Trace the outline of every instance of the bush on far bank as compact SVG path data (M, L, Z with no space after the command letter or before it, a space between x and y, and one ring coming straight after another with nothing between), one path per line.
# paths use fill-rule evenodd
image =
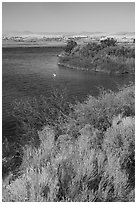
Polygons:
M117 44L117 40L116 39L107 37L108 38L100 40L101 45L104 47L112 46L116 46Z
M135 71L135 48L133 47L127 47L116 44L116 41L113 39L109 39L104 40L99 43L92 42L85 45L75 45L67 54L59 58L59 63L67 66L71 68L71 67L79 69L95 71L101 71L109 73L119 73L117 74L126 73L134 73Z
M74 48L75 46L76 48L77 44L74 40L69 40L65 48L64 49L66 53L70 54L71 52Z

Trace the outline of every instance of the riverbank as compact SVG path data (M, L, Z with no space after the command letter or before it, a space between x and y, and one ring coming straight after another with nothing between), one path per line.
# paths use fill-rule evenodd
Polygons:
M73 69L81 71L97 72L100 73L111 74L111 72L106 70L96 69L92 69L92 70L88 68L80 67L76 67L68 64L62 63L58 63L58 65L66 68ZM129 73L127 72L122 72L124 73L120 73L122 74ZM119 72L115 72L115 74L119 74Z
M60 55L59 56L59 60L58 65L73 69L90 71L101 72L111 74L116 74L135 73L135 48L134 44L128 46L123 44L116 44L115 40L114 42L110 40L110 43L109 41L97 43L92 43L92 42L85 45L77 45L75 44L73 48L73 46L74 42L71 46L71 44L67 45L67 50L66 50ZM69 47L70 45L70 49L69 51Z
M135 86L131 85L120 89L117 93L111 92L101 92L97 98L89 96L87 100L82 103L68 104L63 100L63 96L57 94L49 100L45 96L38 100L26 101L19 101L14 108L14 114L19 124L24 129L23 134L19 134L19 141L30 140L23 149L22 163L18 170L18 174L12 173L3 180L3 201L10 202L43 202L93 202L133 202L135 198L135 109Z

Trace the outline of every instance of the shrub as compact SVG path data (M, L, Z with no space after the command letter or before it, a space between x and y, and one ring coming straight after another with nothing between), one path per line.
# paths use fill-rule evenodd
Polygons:
M133 47L128 47L117 45L116 47L116 42L117 41L112 38L108 38L104 40L103 40L99 43L92 43L92 42L85 45L74 45L74 49L71 45L72 50L65 52L67 53L63 56L59 58L59 62L69 67L76 68L80 68L88 70L101 71L109 73L120 73L118 74L130 72L128 73L134 73L135 65L135 48ZM73 45L75 43L69 43Z
M75 41L71 40L69 40L64 50L65 50L65 52L70 54L73 49L73 48L77 46L77 43Z
M134 201L135 173L135 143L134 139L135 131L135 125L134 92L134 86L132 86L121 88L118 93L110 92L103 92L96 98L90 96L84 103L79 103L73 106L74 111L69 115L69 119L63 124L63 134L59 134L57 138L55 129L50 125L44 125L44 127L36 131L39 137L40 143L39 147L27 145L24 148L23 161L17 176L11 175L9 179L3 181L3 201L7 201L50 202L50 201L55 202L72 202L103 202Z
M100 130L106 130L106 128L110 127L112 123L112 119L114 115L115 116L119 114L123 114L125 116L134 116L135 112L134 105L135 100L134 95L134 86L132 86L121 90L120 92L116 94L117 93L111 92L111 91L107 93L103 92L98 98L95 98L91 96L89 98L85 103L79 103L75 106L74 110L74 114L75 118L79 123L82 126L88 123L92 124L94 127Z
M105 39L100 41L102 46L104 47L111 46L116 46L117 40L116 40L113 38L107 38Z
M128 117L123 119L122 120L118 125L115 125L108 129L106 133L105 134L103 145L104 150L106 151L108 163L107 162L107 167L106 171L109 176L109 180L113 180L114 193L116 198L125 201L127 200L127 196L132 189L134 188L135 182L134 177L135 179L135 151L134 153L135 143L134 139L135 129L134 118L130 117L130 122Z

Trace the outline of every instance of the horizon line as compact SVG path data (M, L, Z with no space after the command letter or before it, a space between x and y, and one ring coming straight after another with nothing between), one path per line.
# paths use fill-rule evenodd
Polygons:
M121 31L39 31L25 30L4 30L6 31L2 31L2 33L7 32L7 33L10 32L8 33L12 32L10 33L14 32L12 33L16 32L23 33L27 32L34 33L108 33L108 32L112 33L116 32L114 33L135 33L135 31L129 31L125 30Z

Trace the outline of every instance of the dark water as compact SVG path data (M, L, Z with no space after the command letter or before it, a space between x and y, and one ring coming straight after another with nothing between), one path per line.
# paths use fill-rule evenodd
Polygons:
M3 117L3 137L10 137L14 133L15 127L15 123L13 117L11 116L12 108L12 104L15 99L19 99L25 96L30 96L48 95L52 94L51 87L55 87L59 89L65 88L67 90L69 97L76 97L82 100L90 94L95 96L98 95L99 91L98 87L102 87L116 91L118 85L128 84L130 82L134 82L134 76L130 75L120 76L110 76L106 74L92 73L62 68L57 65L58 60L57 56L62 50L62 48L2 48L2 85L3 93L2 91ZM53 73L58 74L54 79Z

